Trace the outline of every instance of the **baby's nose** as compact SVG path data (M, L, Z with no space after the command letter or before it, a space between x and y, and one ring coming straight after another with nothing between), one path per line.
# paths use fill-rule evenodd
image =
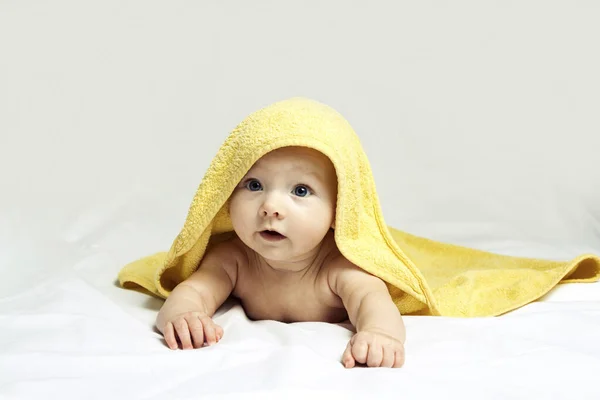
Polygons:
M268 211L267 209L263 209L263 216L268 217L266 216L270 216L279 217L279 212L277 211Z
M266 217L272 217L279 218L283 217L282 209L280 204L279 204L271 198L268 198L263 204L260 210L261 216Z

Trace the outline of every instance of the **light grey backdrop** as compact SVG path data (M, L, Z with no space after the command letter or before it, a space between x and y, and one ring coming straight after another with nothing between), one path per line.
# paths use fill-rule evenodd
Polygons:
M98 246L111 244L103 235L113 229L127 230L130 223L145 226L146 237L131 238L137 247L116 260L117 264L151 251L167 249L183 222L191 198L209 162L230 130L249 113L270 103L292 96L307 96L329 104L345 115L358 133L371 161L386 220L390 225L420 235L501 252L537 256L571 256L582 251L600 251L600 171L597 152L600 144L600 3L593 1L455 1L451 2L347 1L59 1L0 1L0 268L19 266L18 273L26 277L28 265L53 260L57 269L74 247L64 247L92 234L98 237Z

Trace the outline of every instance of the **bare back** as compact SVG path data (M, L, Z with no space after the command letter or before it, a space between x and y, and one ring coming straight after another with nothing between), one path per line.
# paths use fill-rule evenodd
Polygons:
M318 321L334 323L341 322L347 319L347 313L341 300L330 288L327 275L329 265L340 255L332 235L327 235L319 252L310 267L300 273L279 272L271 270L262 257L242 243L238 238L232 239L229 245L236 247L244 255L238 262L237 275L232 295L240 300L248 317L257 320L276 320L284 322Z

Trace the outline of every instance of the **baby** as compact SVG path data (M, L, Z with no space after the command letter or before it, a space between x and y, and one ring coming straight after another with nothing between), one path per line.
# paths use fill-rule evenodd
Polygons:
M338 323L349 319L356 329L342 356L342 363L347 369L361 363L370 367L401 367L404 362L405 329L402 318L383 281L349 262L339 251L334 240L337 182L335 170L329 159L317 150L301 147L285 147L270 152L257 161L237 186L230 198L229 211L236 237L209 248L196 272L174 289L158 313L156 324L171 349L190 349L217 343L223 336L223 329L212 321L212 316L230 295L239 299L248 317L257 320L271 319L286 322L315 321Z

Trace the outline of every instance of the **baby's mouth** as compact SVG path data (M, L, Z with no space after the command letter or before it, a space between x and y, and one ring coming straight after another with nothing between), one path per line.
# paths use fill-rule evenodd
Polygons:
M264 230L260 232L260 235L263 239L271 241L276 241L285 239L286 237L278 232L270 230Z

